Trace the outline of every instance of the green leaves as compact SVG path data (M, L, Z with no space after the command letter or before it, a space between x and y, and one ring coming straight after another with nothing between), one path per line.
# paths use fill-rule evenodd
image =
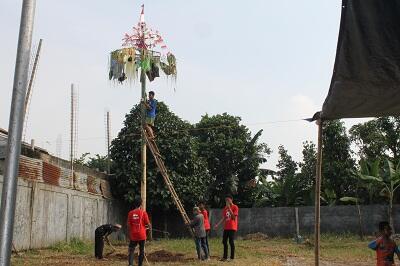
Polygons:
M198 124L192 125L171 112L164 103L158 101L158 110L156 120L156 141L168 170L176 191L187 208L192 206L200 199L206 199L214 207L220 207L226 193L238 193L234 200L243 206L252 206L255 200L257 188L249 187L245 184L257 177L260 164L266 161L265 156L271 152L266 144L257 142L263 131L259 131L252 139L249 129L240 124L240 118L226 114L211 116L205 115ZM114 161L113 168L115 175L111 177L114 195L130 202L140 194L141 163L140 156L140 111L139 106L135 106L126 117L124 125L116 139L112 142L111 157ZM147 160L148 174L147 186L148 202L149 208L171 208L173 203L169 193L149 151Z
M359 202L359 199L355 197L344 197L340 198L340 201L345 202L350 202L356 204L360 203Z

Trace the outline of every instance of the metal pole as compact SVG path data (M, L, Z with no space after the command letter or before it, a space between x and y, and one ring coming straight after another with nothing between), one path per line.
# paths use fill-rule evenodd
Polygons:
M108 110L106 115L107 123L107 174L109 175L111 173L110 170L110 114Z
M141 165L142 173L141 188L141 192L142 206L143 210L146 210L146 178L147 160L146 155L147 151L146 144L143 133L143 129L142 131L141 142ZM145 72L141 69L141 78L142 96L142 100L145 101L146 99L146 76ZM145 119L146 115L145 105L142 102L141 106L142 128L144 128L146 124L146 123Z
M319 266L320 258L320 203L321 181L322 159L322 129L323 123L321 120L317 120L318 130L318 147L317 156L316 169L315 192L315 244L314 242L315 250L315 266Z
M31 74L27 90L25 103L24 108L25 113L26 113L28 104L30 99L31 93L32 88L36 72L40 55L41 48L43 39L40 39L39 43L35 57L34 63Z
M74 161L73 163L74 157L74 107L74 84L71 84L71 108L70 127L70 161L71 173L70 186L73 187L74 187L74 177L73 179L74 173Z
M17 186L17 175L19 164L19 160L21 149L21 144L24 116L24 109L28 79L29 63L30 59L35 9L36 0L23 0L17 53L14 77L12 99L8 131L9 133L7 146L4 179L2 191L0 218L0 266L6 266L10 265L14 221Z

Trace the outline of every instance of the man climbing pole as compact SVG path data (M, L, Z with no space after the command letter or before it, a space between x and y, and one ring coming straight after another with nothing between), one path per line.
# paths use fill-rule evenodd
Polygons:
M136 198L133 205L134 209L130 211L128 215L127 222L128 233L130 241L129 246L129 258L128 256L129 265L133 266L134 254L135 249L138 244L139 246L139 250L138 265L141 266L143 265L143 260L145 256L145 251L146 231L150 226L148 215L146 211L142 210L142 202L141 198Z
M95 233L95 257L98 259L103 259L104 240L107 244L111 246L111 244L108 238L108 237L111 233L116 232L120 230L122 226L119 224L106 224L96 228Z
M147 111L146 114L146 123L145 128L148 133L150 138L153 139L155 138L154 131L154 124L156 115L157 103L156 99L154 99L155 94L154 91L150 91L149 94L149 99L142 104L144 104Z

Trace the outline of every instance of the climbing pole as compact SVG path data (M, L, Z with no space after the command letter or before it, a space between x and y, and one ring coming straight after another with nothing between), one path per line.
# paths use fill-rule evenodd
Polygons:
M175 190L173 184L170 179L167 170L161 157L161 155L157 146L154 140L155 139L150 138L147 131L144 129L142 129L143 131L146 143L149 148L162 175L165 183L167 186L172 196L174 202L182 217L185 224L191 223L190 222L190 220L180 200L178 195ZM188 228L192 236L194 236L193 231L193 230L189 225Z

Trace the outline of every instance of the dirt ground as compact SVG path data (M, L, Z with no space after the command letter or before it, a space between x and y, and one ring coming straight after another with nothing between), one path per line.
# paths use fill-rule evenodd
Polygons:
M210 248L212 253L211 261L199 262L196 258L196 254L194 244L191 240L186 239L184 240L171 240L153 241L146 244L146 256L147 260L143 265L223 265L225 264L237 266L263 265L276 266L306 266L314 264L313 255L313 247L306 244L296 244L292 239L239 240L236 242L237 258L229 263L219 261L222 250L222 246L219 239L212 239ZM12 261L12 265L72 265L76 266L97 265L127 265L127 246L123 244L116 245L116 252L106 255L112 250L107 247L105 251L106 259L101 261L95 260L93 256L93 245L89 243L77 249L71 249L67 247L36 250L21 252L20 256L13 255ZM351 237L345 238L339 238L331 237L322 240L321 265L328 266L365 266L374 265L374 254L365 247L367 242L357 240Z

